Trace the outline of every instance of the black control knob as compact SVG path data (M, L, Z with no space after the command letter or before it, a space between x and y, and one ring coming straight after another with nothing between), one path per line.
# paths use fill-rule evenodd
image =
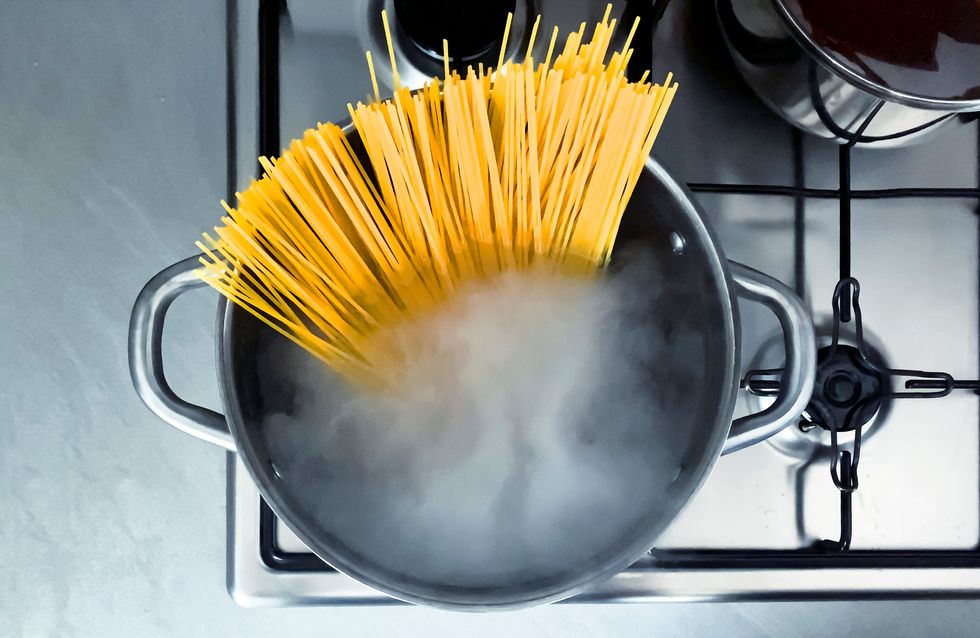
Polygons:
M394 0L395 18L402 33L423 53L441 61L443 53L442 39L448 40L450 57L454 68L461 69L467 65L492 58L495 64L508 13L514 13L517 0Z

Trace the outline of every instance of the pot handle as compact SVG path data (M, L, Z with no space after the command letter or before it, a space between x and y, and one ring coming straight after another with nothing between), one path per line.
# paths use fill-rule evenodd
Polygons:
M193 272L200 267L199 256L194 255L164 269L147 282L135 301L131 316L128 337L130 374L137 393L146 406L156 415L179 430L234 452L236 448L224 416L210 409L192 404L178 397L169 386L164 374L161 343L165 317L172 302L184 292L205 285Z
M778 432L798 418L811 398L816 372L816 343L812 319L802 302L786 285L767 275L736 262L729 262L737 296L763 304L775 314L783 331L786 362L780 385L780 392L775 402L763 411L738 418L734 421L722 450L723 455L742 449L762 441Z

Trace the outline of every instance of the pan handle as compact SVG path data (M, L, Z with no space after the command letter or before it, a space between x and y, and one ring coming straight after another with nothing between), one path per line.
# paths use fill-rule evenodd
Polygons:
M177 429L234 452L236 448L224 416L207 408L192 404L178 397L169 386L164 374L161 343L165 317L172 302L184 292L205 285L193 272L200 267L199 256L193 256L169 266L149 280L137 297L131 315L128 339L130 372L135 389L140 398L153 413Z
M775 434L798 418L811 398L816 372L816 343L812 319L800 299L785 285L774 278L735 262L729 262L737 296L763 304L775 314L783 332L786 357L785 370L781 378L779 395L774 403L763 411L736 419L733 423L722 451L724 455L758 443Z

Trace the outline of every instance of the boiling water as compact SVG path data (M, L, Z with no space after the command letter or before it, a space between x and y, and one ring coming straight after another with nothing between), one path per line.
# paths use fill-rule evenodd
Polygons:
M651 392L650 374L665 341L651 315L652 291L661 283L650 279L650 269L637 265L608 278L582 279L535 271L508 274L467 287L437 311L385 332L400 347L407 363L396 384L384 392L357 390L344 383L319 362L284 339L273 340L260 352L260 384L267 412L263 428L278 471L306 511L348 559L385 566L395 576L477 588L544 579L598 560L639 536L666 485L680 473L675 454L661 447L667 428L656 393Z

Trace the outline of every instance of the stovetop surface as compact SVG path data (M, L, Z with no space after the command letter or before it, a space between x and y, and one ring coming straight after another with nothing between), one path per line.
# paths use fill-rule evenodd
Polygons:
M861 453L860 486L853 496L853 535L850 553L815 553L813 543L839 535L840 495L830 478L827 432L789 428L773 440L722 458L699 494L662 537L652 555L584 600L623 600L911 595L944 595L980 592L980 406L976 392L956 391L941 399L890 401L867 427ZM797 184L829 190L838 187L838 146L799 134L767 109L741 81L728 58L709 2L673 2L657 29L653 41L654 77L672 71L682 87L653 152L659 161L693 187L726 255L795 286L812 310L820 341L829 340L831 297L839 276L840 224L837 199L710 193L696 184ZM945 371L960 379L978 377L978 220L976 199L881 198L852 201L851 271L860 281L866 340L888 366ZM386 58L376 39L382 0L320 2L291 0L279 28L279 134L285 142L319 121L344 119L348 100L363 99L371 91L363 51L373 47L375 60ZM319 562L260 502L259 494L239 463L229 463L229 588L243 604L376 603L386 599ZM851 150L851 187L856 190L917 187L976 187L978 172L978 124L955 121L919 145L891 150ZM258 79L257 4L240 3L235 41L238 188L251 180L259 128ZM782 365L777 322L766 310L741 302L743 370ZM545 24L557 24L564 30L601 17L602 3L544 1L536 3ZM743 392L736 413L760 409L762 399Z

